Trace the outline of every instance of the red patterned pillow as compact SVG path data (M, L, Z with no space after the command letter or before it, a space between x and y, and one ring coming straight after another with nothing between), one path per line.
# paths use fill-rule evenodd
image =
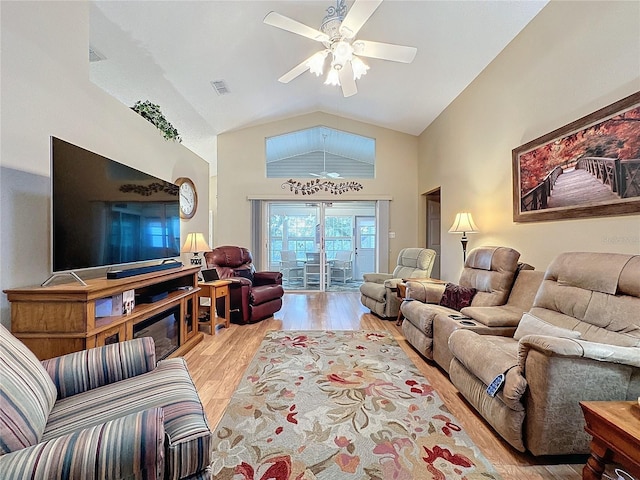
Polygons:
M474 296L478 291L474 288L465 287L452 283L447 283L445 286L445 290L439 304L446 307L459 311L463 308L470 306Z

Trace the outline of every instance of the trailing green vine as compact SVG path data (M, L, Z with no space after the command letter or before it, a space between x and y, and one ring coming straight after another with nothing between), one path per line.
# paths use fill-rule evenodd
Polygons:
M171 123L166 120L160 109L159 105L154 104L147 100L148 101L137 101L132 109L159 129L167 140L172 140L180 143L182 140L178 132Z

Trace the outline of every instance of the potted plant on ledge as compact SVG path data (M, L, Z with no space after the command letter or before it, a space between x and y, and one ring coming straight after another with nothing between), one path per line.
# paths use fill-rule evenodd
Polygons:
M176 128L169 122L165 118L160 109L159 105L151 103L151 102L147 100L145 101L137 101L131 109L136 112L155 126L161 131L166 140L172 140L181 143L181 138Z

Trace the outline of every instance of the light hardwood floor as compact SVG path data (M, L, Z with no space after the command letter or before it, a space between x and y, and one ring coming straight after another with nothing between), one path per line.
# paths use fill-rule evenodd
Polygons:
M458 419L460 424L505 480L518 479L528 479L579 480L586 456L556 457L539 458L517 452L501 439L462 397L443 371L422 358L405 340L400 327L396 327L395 321L385 321L373 315L361 305L358 293L286 293L283 308L272 318L250 325L241 326L232 324L229 329L222 329L215 336L205 335L205 339L185 356L212 428L219 422L241 377L257 350L266 332L270 330L386 330L391 332L410 358L436 390L453 415Z

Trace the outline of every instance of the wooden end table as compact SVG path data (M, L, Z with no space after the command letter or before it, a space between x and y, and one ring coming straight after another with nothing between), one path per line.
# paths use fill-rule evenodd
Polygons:
M199 297L206 297L210 298L209 314L207 322L200 322L201 324L208 325L212 336L215 332L215 328L218 323L217 319L222 318L225 328L228 328L230 324L230 299L229 286L232 282L229 280L214 280L216 281L198 283L198 285L201 289L199 293ZM224 316L220 315L216 308L216 300L219 298L225 298L225 303ZM198 298L198 305L200 303Z
M637 401L586 401L580 403L586 423L585 431L594 437L590 445L590 455L583 469L582 480L598 480L602 478L606 463L615 462L620 464L634 476L640 479L640 406Z

